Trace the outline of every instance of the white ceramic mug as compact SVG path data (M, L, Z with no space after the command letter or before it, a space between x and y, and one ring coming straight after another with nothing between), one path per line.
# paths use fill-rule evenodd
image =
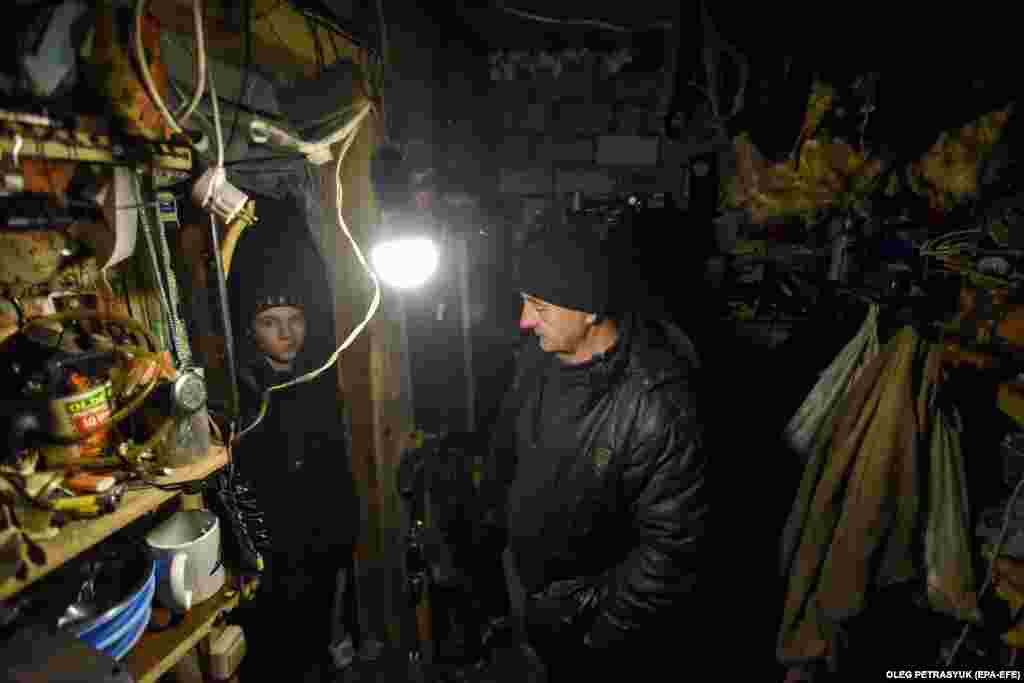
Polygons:
M184 612L216 594L225 583L225 575L220 556L221 549L219 520L215 514L207 510L182 510L175 513L146 536L147 544L157 563L157 581L155 597L158 602L175 611Z

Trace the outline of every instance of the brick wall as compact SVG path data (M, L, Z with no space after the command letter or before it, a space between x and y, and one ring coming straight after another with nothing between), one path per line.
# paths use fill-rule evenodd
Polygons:
M567 193L580 192L585 196L637 192L679 193L682 186L681 168L687 157L685 150L662 141L660 135L663 113L659 109L667 78L664 72L630 72L624 70L610 75L594 58L569 65L559 73L520 73L515 80L493 79L490 97L494 163L498 170L498 193L524 202L524 219L536 215L538 205L558 206Z

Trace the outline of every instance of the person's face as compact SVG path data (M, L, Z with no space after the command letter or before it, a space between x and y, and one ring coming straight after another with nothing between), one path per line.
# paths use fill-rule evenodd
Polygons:
M524 293L522 313L520 319L520 330L530 331L538 337L541 348L546 352L557 354L564 359L572 358L578 352L586 337L587 331L595 319L595 315L560 307Z
M283 364L291 364L303 347L306 330L305 314L301 308L286 306L268 308L256 315L253 321L253 333L256 344L260 351L274 361Z

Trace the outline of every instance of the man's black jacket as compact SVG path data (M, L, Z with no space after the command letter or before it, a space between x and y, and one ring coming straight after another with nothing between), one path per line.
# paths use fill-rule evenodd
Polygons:
M620 322L620 340L606 358L586 368L588 392L564 434L544 435L549 456L565 462L548 494L558 499L537 502L559 512L548 525L558 528L530 547L511 545L513 556L528 554L543 566L542 590L561 594L565 585L586 624L590 644L602 648L650 632L681 613L696 591L699 555L708 507L705 489L706 456L701 447L701 426L696 413L696 354L687 336L669 322L628 318ZM555 359L532 342L521 352L515 377L492 434L492 444L480 492L483 505L478 548L496 551L508 541L508 496L524 446L524 433L537 428L539 387Z

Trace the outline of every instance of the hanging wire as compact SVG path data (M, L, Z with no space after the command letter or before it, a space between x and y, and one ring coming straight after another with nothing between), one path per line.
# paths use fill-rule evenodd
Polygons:
M338 225L348 239L358 260L368 275L374 288L373 296L364 319L355 327L337 349L321 367L287 382L269 387L263 393L259 412L250 424L240 431L235 439L239 440L258 426L266 416L269 406L271 393L293 386L312 381L334 365L341 353L350 346L374 316L380 304L381 290L377 276L366 260L364 254L352 235L342 214L343 200L343 186L341 178L341 168L348 151L360 132L362 120L370 112L368 107L361 112L339 151L335 169L336 209Z
M243 21L243 29L245 44L245 62L243 78L238 99L243 105L247 102L252 68L252 51L251 0L243 0L243 7L244 16ZM235 137L241 110L236 107L226 147L230 150Z
M324 57L321 44L317 32L317 25L306 15L306 24L311 36L312 40L318 73L322 73L324 69Z
M371 53L375 52L375 50L366 46L366 41L355 36L352 32L345 29L335 16L328 17L292 2L288 2L291 8L299 14L310 19L322 28L332 33L340 36L355 46ZM274 12L269 12L262 15L267 19ZM377 55L378 58L383 58L382 55Z
M570 18L564 19L545 16L506 6L503 2L497 2L497 8L505 12L522 18L544 23L566 25L588 26L615 32L628 33L640 32L652 28L671 29L673 25L669 22L656 22L645 27L628 27L601 20L589 19L576 19Z
M375 91L373 95L377 100L377 104L385 145L391 141L389 126L389 118L386 108L383 104L384 72L384 66L388 61L388 53L389 49L388 36L383 6L383 0L376 0L376 4L378 16L380 39L380 59L377 67L378 71L371 79Z

